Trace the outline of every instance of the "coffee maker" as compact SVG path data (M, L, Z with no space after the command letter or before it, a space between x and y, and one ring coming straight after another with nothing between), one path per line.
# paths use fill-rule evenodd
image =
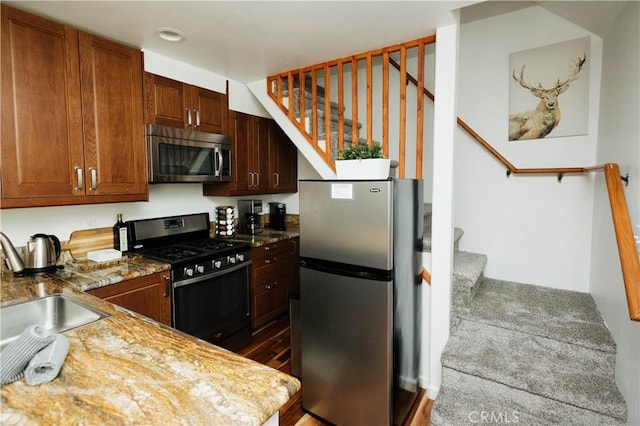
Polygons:
M286 204L282 203L274 202L269 202L269 228L276 230L285 231L286 229L285 221L286 215Z
M261 226L262 202L261 200L238 200L239 228L240 233L252 235L257 234L263 231Z

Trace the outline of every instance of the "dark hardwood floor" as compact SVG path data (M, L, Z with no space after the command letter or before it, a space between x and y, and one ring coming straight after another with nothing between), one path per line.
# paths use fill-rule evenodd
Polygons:
M241 355L291 375L289 317L285 315L259 330L254 334L253 343L237 353ZM280 410L280 426L328 426L329 424L303 411L300 391ZM408 418L400 426L428 426L430 422L430 413L433 402L422 392L413 404Z

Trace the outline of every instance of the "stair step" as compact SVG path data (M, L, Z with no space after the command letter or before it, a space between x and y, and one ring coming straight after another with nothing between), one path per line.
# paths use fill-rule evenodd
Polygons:
M465 308L472 302L482 282L484 270L487 260L486 255L471 252L459 251L454 254L453 271L452 296L452 306L455 308Z
M606 352L615 353L616 347L614 339L605 324L591 295L590 294L485 278L468 309L459 314L462 318L517 331L528 334L556 340Z
M300 90L299 88L294 88L293 93L293 112L294 116L299 116L300 106L299 96ZM305 110L311 110L313 106L313 98L311 92L305 91ZM324 111L325 107L325 98L318 93L316 100L318 107L318 109ZM331 101L330 104L331 112L337 114L339 111L339 107L338 103ZM283 105L288 108L288 104L289 100L288 95L288 90L283 91Z
M491 325L461 319L458 324L454 327L441 357L443 368L493 381L516 389L619 419L626 418L626 405L614 379L615 354L587 348L547 338L523 333Z
M451 426L465 424L516 424L531 425L554 424L571 426L621 424L625 424L625 418L618 418L601 414L588 409L581 408L542 396L533 394L482 378L445 368L442 374L442 385L431 411L431 424L435 426Z

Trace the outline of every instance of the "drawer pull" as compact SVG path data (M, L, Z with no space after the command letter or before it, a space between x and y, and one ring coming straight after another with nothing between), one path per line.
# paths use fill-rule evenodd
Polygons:
M265 251L268 251L275 250L279 247L275 244L271 245L268 245L264 247Z
M279 282L275 281L273 283L269 285L269 284L265 286L266 290L270 290L274 289L278 287L278 283Z
M274 257L270 259L265 259L265 264L270 264L275 263L279 260L278 259L277 257Z

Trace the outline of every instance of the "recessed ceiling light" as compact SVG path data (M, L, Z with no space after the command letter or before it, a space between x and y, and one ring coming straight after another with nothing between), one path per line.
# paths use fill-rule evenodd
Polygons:
M176 43L185 40L185 34L177 29L166 27L162 27L155 30L155 35L161 39L167 41Z

